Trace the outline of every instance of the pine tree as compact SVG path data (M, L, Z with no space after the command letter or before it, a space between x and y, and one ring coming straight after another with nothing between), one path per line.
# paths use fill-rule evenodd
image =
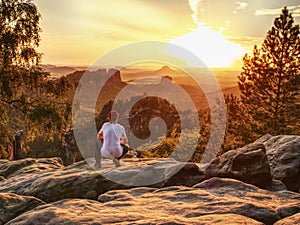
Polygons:
M227 117L226 132L224 142L222 147L222 151L221 153L244 146L246 144L250 143L256 139L257 137L255 133L253 133L251 127L252 121L250 121L248 117L244 117L247 114L245 109L242 105L240 99L232 94L230 95L225 95L225 101L227 108Z
M40 64L41 54L36 51L40 41L40 30L39 23L41 16L32 0L1 0L0 3L0 109L1 113L0 120L0 128L1 132L0 141L0 147L4 144L8 136L13 136L16 130L21 129L27 133L27 138L33 138L42 133L48 137L53 136L55 132L63 129L70 114L70 106L66 102L66 91L68 87L68 81L64 78L54 80L50 79L50 75L41 69Z
M246 54L243 59L244 64L242 73L239 77L239 86L241 93L241 101L243 106L246 110L246 114L252 123L252 128L255 133L262 135L268 133L275 135L293 133L299 131L300 117L300 50L299 25L295 25L293 18L286 7L284 7L280 16L275 19L273 27L268 32L261 48L254 46L252 55Z

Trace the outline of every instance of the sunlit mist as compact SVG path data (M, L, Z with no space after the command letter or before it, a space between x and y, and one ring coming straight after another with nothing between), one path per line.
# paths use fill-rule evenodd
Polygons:
M219 32L214 31L207 27L199 23L197 28L186 34L179 37L176 37L171 40L171 44L175 44L188 50L199 57L208 67L213 67L215 68L232 66L235 62L243 56L244 52L243 48L239 45L231 42L225 39L223 35ZM173 55L179 58L180 58L180 55ZM171 54L176 54L175 52Z
M218 32L214 30L200 22L201 13L199 5L203 0L189 0L188 2L192 12L191 16L196 26L197 27L184 35L172 38L170 42L184 48L188 50L197 56L209 67L213 67L217 68L222 67L229 67L233 65L237 60L241 59L245 51L240 45L233 43L227 40L222 34L222 28ZM176 53L172 52L173 56L180 58L180 55L176 55Z

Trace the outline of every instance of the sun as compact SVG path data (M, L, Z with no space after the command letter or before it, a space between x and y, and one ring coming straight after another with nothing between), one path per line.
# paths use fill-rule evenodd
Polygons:
M229 41L223 36L221 32L217 32L199 23L197 28L192 30L192 31L179 37L176 37L170 40L170 43L177 45L191 52L197 56L204 62L204 64L210 68L224 68L231 67L238 60L240 60L245 53L245 51L240 45L233 43ZM173 52L171 53L174 57L181 58L180 56Z

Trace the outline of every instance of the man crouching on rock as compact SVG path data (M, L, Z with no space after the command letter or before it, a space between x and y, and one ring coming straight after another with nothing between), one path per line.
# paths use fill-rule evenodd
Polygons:
M100 160L101 156L108 158L112 158L114 163L116 167L120 167L121 166L119 161L128 151L127 141L127 137L125 132L125 128L122 125L118 124L119 113L114 110L110 112L108 116L109 122L104 123L98 134L98 139L99 137L103 144L100 151L102 155L98 157L96 155L96 162L95 167L97 168L101 167Z

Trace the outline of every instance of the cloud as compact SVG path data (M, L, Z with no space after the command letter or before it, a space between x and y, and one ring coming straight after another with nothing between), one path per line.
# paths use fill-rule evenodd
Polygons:
M235 9L238 10L240 10L245 9L248 5L248 3L244 2L237 2L235 3L239 6Z
M266 37L254 36L226 36L226 39L231 42L241 45L247 52L252 51L254 45L256 45L260 46L263 42L265 38Z
M198 7L199 3L203 0L188 0L190 8L191 8L192 12L192 17L195 24L198 24L199 23L198 16L199 16Z
M237 14L238 12L238 10L242 10L246 8L247 8L248 4L249 3L243 2L236 2L234 3L238 5L233 12L233 14Z
M277 15L281 13L281 8L277 9L262 9L256 10L255 15L261 16L264 15Z
M259 16L270 15L277 15L281 14L282 8L277 8L275 9L262 9L256 10L255 15ZM287 7L290 13L292 13L293 17L300 17L300 5L297 5L293 6L289 6Z

